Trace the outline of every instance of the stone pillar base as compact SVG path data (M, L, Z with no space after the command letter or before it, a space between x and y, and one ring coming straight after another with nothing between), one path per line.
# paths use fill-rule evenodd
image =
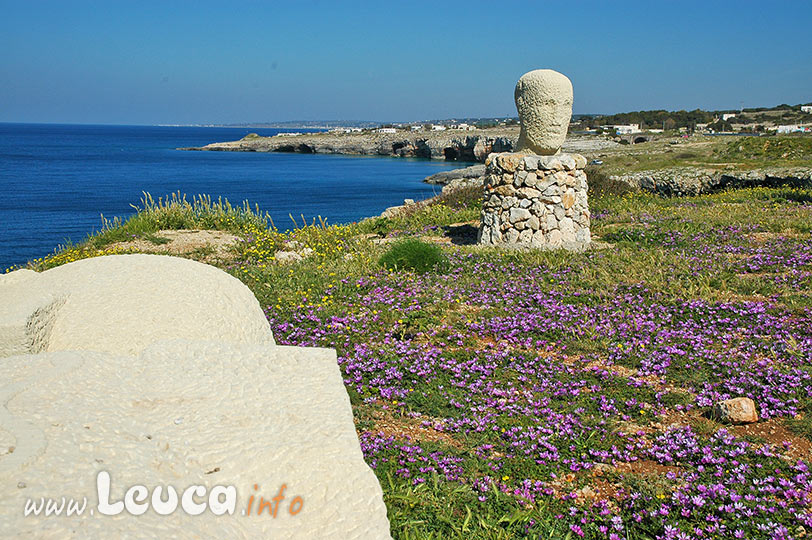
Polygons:
M590 228L590 215L587 199L587 177L583 170L587 160L579 154L559 154L551 156L516 153L494 153L486 159L486 180L481 223L478 238L478 244L522 248L584 250L591 241Z

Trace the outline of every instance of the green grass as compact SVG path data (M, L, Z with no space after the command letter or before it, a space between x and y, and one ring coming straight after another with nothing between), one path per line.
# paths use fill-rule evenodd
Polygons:
M255 235L277 247L279 237L268 214L260 212L258 208L252 208L246 201L238 207L223 199L214 200L209 196L203 195L193 196L190 202L185 194L175 193L156 201L151 194L144 192L139 205L131 205L138 212L126 220L102 218L101 232L89 236L83 242L58 246L52 254L30 261L26 267L40 271L85 258L129 252L133 249L120 245L135 239L143 239L157 246L167 244L170 240L157 234L160 230L197 229L222 230L242 235ZM207 255L205 249L194 254L199 257Z
M594 168L602 170L608 175L686 167L728 171L758 169L768 167L808 167L812 156L812 136L775 136L753 137L727 136L712 137L706 136L696 136L685 139L660 139L650 142L610 149L605 149L597 153L604 164Z
M190 202L186 196L179 193L173 193L165 198L160 198L156 201L150 193L144 193L139 205L132 206L138 213L123 222L116 218L112 220L103 220L103 227L100 233L89 238L86 243L95 248L102 248L112 243L126 241L134 237L145 237L148 241L158 244L166 243L154 233L166 229L204 229L240 232L252 227L267 228L271 222L268 215L260 212L258 208L251 208L246 201L241 206L234 206L226 200L220 199L214 201L211 197L204 195L194 196Z
M731 158L739 160L754 160L759 161L768 160L772 161L779 160L812 160L812 137L797 136L793 137L779 137L740 137L736 140L730 140L724 145L715 150L716 154L724 158Z

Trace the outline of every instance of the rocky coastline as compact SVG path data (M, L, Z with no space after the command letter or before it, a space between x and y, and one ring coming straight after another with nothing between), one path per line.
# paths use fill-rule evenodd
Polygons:
M483 163L490 153L510 152L514 150L519 134L517 126L469 131L458 130L384 133L377 132L353 133L313 133L294 135L282 134L271 137L263 137L251 134L237 141L218 142L199 147L185 147L178 150L197 151L265 152L286 152L424 158L441 160ZM567 140L563 146L566 151L588 151L617 145L611 141L575 137Z
M443 192L471 186L483 186L485 181L485 168L483 164L490 153L512 152L516 148L520 130L516 126L469 131L458 130L386 133L382 132L282 134L271 137L263 137L252 134L237 141L217 142L200 147L178 148L188 151L267 152L287 152L317 154L337 154L367 156L412 157L475 163L479 164L460 169L441 172L426 178L423 182L444 186ZM680 196L710 193L729 188L788 185L801 187L812 185L812 168L776 167L747 170L723 170L701 167L672 167L664 169L644 171L609 176L611 180L623 183L635 190L647 191L666 196ZM562 152L579 153L588 156L600 150L619 146L615 141L570 135L562 146Z
M296 152L300 153L408 157L413 157L455 161L484 162L489 153L511 151L518 136L518 129L484 129L475 132L451 130L437 132L359 133L311 133L291 136L284 134L268 137L249 135L238 141L212 143L202 147L179 148L181 150L204 151L268 152Z

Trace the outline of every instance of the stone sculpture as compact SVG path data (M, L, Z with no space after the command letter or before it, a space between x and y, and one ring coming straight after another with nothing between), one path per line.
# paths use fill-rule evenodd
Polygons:
M562 74L548 69L541 69L527 72L518 81L513 92L521 126L517 147L518 152L528 151L540 155L551 155L557 153L565 140L572 112L573 90L570 80Z
M573 95L569 78L552 70L543 69L528 72L519 79L514 94L521 122L521 128L517 153L491 153L486 161L485 191L478 240L479 244L523 248L583 250L591 243L590 216L587 199L586 158L577 154L560 154L560 148L565 140L571 115Z
M334 350L276 346L257 300L244 285L221 270L188 260L154 255L121 255L85 260L43 272L19 271L0 277L0 525L4 538L170 538L310 538L390 539L389 525L379 483L363 458ZM59 506L64 495L61 517L45 517L42 504L50 498ZM81 516L64 515L71 499L84 510ZM25 508L40 506L40 515L25 515Z

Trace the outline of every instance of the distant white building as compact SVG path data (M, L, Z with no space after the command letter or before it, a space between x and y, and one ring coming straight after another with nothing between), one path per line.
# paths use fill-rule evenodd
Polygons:
M376 130L379 133L395 133L397 132L396 128L380 128Z
M812 113L812 105L805 105L801 106L801 111L807 113Z
M419 125L411 125L410 128L411 131L421 131L423 130L423 126Z
M626 125L612 125L607 127L615 131L619 135L638 133L641 132L639 124L630 124Z
M726 114L722 114L722 121L727 121L728 119L736 117L736 114L734 113L724 113Z
M431 127L432 131L443 131L447 129L446 126L442 125L434 125L434 123Z
M798 125L779 125L776 130L778 134L785 133L803 132L804 128Z

